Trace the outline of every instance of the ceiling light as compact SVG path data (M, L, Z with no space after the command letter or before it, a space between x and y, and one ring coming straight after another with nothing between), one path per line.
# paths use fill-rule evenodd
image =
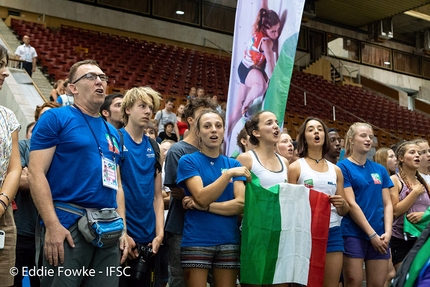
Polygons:
M176 13L176 14L180 15L184 15L185 13L185 12L181 10L177 10Z
M412 10L411 10L404 12L404 14L417 18L427 21L429 21L430 23L430 15L429 15Z
M388 61L385 61L384 63L385 65L389 65L392 64Z

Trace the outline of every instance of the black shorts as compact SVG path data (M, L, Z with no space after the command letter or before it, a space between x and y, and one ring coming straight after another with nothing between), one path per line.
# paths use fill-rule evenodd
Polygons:
M395 237L391 237L390 246L391 246L392 256L392 261L393 265L395 265L402 262L408 253L413 247L417 239L415 238L408 238L407 242L403 239L400 239Z

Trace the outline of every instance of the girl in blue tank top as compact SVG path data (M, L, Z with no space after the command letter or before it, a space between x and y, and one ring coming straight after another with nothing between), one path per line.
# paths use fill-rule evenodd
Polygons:
M325 154L329 151L330 145L327 128L323 121L317 118L308 117L299 129L298 134L298 150L300 159L291 164L289 169L288 180L291 183L303 184L308 187L329 195L332 205L330 219L329 234L326 252L324 278L324 286L337 286L339 281L342 268L343 256L343 241L340 230L340 223L341 217L349 212L349 206L344 198L345 196L343 188L343 176L340 169L324 158Z

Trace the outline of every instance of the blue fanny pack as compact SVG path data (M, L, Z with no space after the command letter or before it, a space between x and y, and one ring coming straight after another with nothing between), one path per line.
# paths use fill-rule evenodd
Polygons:
M117 243L119 239L124 233L124 224L123 220L119 215L114 208L95 209L89 208L84 208L74 204L68 203L55 202L54 204L55 208L74 214L81 216L78 222L78 228L86 240L88 242L99 248L103 248L111 246Z

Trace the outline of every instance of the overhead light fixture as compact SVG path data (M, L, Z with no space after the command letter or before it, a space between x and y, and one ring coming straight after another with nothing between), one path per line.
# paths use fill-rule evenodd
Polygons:
M176 14L180 15L184 15L185 13L185 12L181 10L177 10L176 13Z
M389 65L392 64L388 61L385 61L384 63L385 65Z
M430 23L430 15L429 15L412 10L411 10L404 12L404 14L417 18L427 21L429 21Z

